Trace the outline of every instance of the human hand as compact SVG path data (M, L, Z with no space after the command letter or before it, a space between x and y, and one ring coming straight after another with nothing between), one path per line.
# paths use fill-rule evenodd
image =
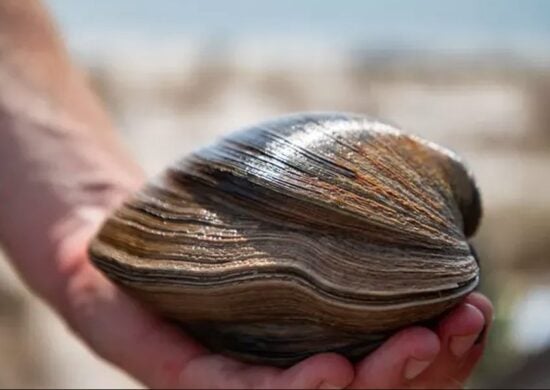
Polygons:
M93 267L87 256L86 249L89 241L100 222L101 212L95 221L89 221L66 240L60 249L58 262L67 278L65 297L59 307L63 307L62 313L74 329L98 354L126 371L149 387L222 388L343 388L349 386L353 388L405 388L409 387L438 388L453 388L462 387L482 353L484 342L472 345L484 327L489 325L492 315L491 303L480 294L474 293L442 320L436 332L420 327L411 327L398 333L354 367L348 360L338 354L326 353L311 357L288 369L250 365L210 352L185 335L182 331L141 306L122 292ZM454 356L452 351L465 353L459 358ZM407 365L410 359L415 359L411 369ZM413 378L406 377L413 374L418 374Z
M439 322L437 329L433 331L422 327L411 327L397 333L371 354L356 365L354 379L350 387L363 389L400 388L430 388L435 389L462 388L482 355L493 316L493 308L491 302L484 296L477 292L471 294Z
M436 333L423 328L413 327L400 332L354 367L347 359L335 354L318 354L288 369L247 365L209 352L166 321L148 311L127 296L92 266L87 256L87 246L102 220L116 203L140 184L141 178L133 162L125 154L111 127L108 116L80 73L73 65L45 10L38 1L0 0L0 130L0 154L6 163L0 165L0 199L0 238L23 280L40 296L56 309L76 333L97 353L150 387L257 388L340 388L348 386L364 388L413 387L457 387L462 385L482 353L483 345L476 345L460 359L452 356L448 346L452 335L476 335L491 320L492 308L486 298L474 293L442 321ZM405 380L405 364L411 358L432 362L426 369L412 380Z

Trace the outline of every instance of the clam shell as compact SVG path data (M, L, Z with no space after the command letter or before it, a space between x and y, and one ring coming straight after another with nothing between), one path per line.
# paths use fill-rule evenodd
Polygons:
M315 113L288 116L239 131L173 164L128 200L109 217L90 246L90 255L95 265L130 294L176 322L210 349L251 362L287 366L317 352L336 351L356 360L401 327L434 320L478 285L479 267L466 238L475 233L481 212L479 192L471 175L456 155L441 147L359 114Z

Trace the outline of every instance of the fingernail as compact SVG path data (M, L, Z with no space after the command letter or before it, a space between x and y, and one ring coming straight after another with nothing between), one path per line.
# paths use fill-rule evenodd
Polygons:
M326 390L342 389L344 387L339 387L326 382L322 382L319 387L319 389Z
M411 357L406 364L404 374L405 378L408 380L414 379L427 369L427 367L433 362L431 361L418 360Z
M463 336L455 336L451 337L450 344L450 349L453 355L457 357L461 357L467 352L471 349L475 342L478 337L478 333L473 335Z

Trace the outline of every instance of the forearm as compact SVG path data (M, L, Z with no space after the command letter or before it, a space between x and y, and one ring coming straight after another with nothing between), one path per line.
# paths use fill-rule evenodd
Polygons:
M0 5L0 155L2 159L0 166L0 240L13 262L29 285L50 300L55 300L62 285L63 272L62 265L51 262L66 237L81 225L97 223L101 216L140 184L141 174L121 146L102 107L87 86L83 76L70 62L65 50L45 12L37 2L26 0L1 0ZM86 221L92 217L96 222Z

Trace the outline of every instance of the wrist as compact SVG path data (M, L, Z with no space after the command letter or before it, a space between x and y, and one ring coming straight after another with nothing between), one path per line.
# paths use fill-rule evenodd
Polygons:
M45 117L33 115L30 111L9 110L0 103L0 153L5 162L0 168L0 241L14 266L25 283L39 296L60 311L64 310L69 281L77 258L85 259L87 244L107 214L142 184L141 172L126 155L113 135L111 143L97 131L84 123L49 120Z

